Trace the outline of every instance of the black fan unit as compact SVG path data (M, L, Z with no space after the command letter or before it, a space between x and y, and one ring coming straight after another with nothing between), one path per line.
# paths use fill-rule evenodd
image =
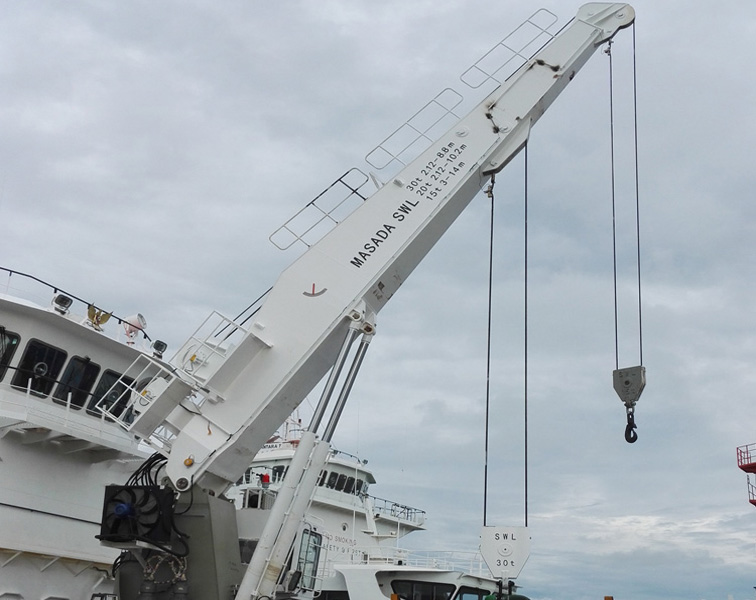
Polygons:
M138 541L164 544L170 541L172 527L174 495L171 489L154 486L129 486L111 485L106 487L100 533L97 538L106 542L124 543Z

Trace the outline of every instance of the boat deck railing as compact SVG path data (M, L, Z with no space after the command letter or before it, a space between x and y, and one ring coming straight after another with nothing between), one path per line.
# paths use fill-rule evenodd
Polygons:
M422 510L398 503L393 501L371 496L371 499L376 516L384 515L389 516L421 525L425 522L425 518L426 512Z
M48 403L32 391L30 385L25 389L3 382L0 386L0 414L5 427L27 423L31 426L42 427L49 430L61 432L68 431L75 436L101 440L109 446L115 446L134 451L137 445L135 441L124 436L122 430L118 428L103 414L95 415L90 411L82 410L82 406L72 404L70 392L64 402L56 400L54 405ZM54 434L46 436L52 438Z
M67 306L59 305L60 309L67 313L72 307L76 307L74 313L82 315L83 320L87 320L87 314L91 309L100 318L108 314L108 320L119 325L129 322L132 317L122 318L102 308L97 305L34 276L14 270L0 266L0 293L29 301L42 307L51 306L58 300L67 301ZM148 343L152 341L145 331L140 329L139 332ZM113 337L118 340L118 332ZM4 276L5 282L1 281Z
M747 472L756 473L756 443L752 443L750 444L737 447L737 460L739 468Z
M353 548L349 554L349 564L362 564L411 567L418 569L436 569L461 572L472 575L484 577L492 576L479 552L453 551L419 551L387 546L372 546L364 548ZM345 562L343 554L339 554L338 560L333 562L329 561L324 576L333 575L334 567Z
M408 558L409 565L419 568L433 568L460 571L470 574L481 576L490 576L488 569L481 555L477 552L449 551L411 551Z

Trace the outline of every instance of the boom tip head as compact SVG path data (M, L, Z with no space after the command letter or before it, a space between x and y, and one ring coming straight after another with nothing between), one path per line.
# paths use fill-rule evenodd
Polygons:
M630 4L622 3L611 3L593 2L582 5L578 12L576 18L600 29L602 33L598 43L601 43L610 39L620 30L629 26L635 21L635 12L633 8Z

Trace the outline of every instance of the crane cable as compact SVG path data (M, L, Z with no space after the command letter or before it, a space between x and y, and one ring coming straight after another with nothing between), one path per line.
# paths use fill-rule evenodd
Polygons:
M489 443L490 405L491 354L492 310L493 266L494 224L494 196L495 174L493 174L485 193L490 200L490 222L489 255L488 298L487 339L486 376L485 411L484 464L483 514L483 527L487 526L488 471Z
M529 260L528 251L529 247L528 242L528 147L526 143L524 150L524 280L523 284L524 292L524 322L523 327L524 331L523 354L524 364L523 368L524 408L524 526L528 527L528 489L529 485L528 472L528 351L528 272Z
M638 133L637 89L636 37L635 36L635 25L633 24L632 30L633 52L633 106L634 128L634 178L636 210L636 247L637 253L636 257L637 275L638 303L639 352L639 359L641 366L643 363L643 342L642 309L641 266L640 214L639 187Z
M643 379L638 396L645 385L645 370L643 366L642 290L641 285L641 251L640 228L639 175L638 144L637 91L637 71L635 23L632 27L633 62L632 66L633 120L635 211L637 290L638 334L639 370ZM618 298L618 280L616 230L616 181L614 115L613 63L611 50L612 40L609 41L605 52L609 59L610 141L611 181L612 227L614 301L615 364L616 374L619 370L619 321ZM634 409L637 398L630 401L626 399L627 419L625 438L627 442L634 443L638 437L635 431Z
M483 507L483 526L487 526L488 468L490 415L491 344L492 334L493 258L495 224L494 219L494 201L495 173L491 178L489 185L485 192L491 203L490 214L489 261L487 343L485 419L484 480ZM524 148L524 526L528 527L528 372L528 148L527 143Z

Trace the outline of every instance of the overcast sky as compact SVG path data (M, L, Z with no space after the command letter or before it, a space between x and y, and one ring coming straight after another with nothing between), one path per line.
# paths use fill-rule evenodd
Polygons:
M756 582L756 513L748 501L746 477L736 466L735 447L756 441L753 410L756 349L754 290L756 85L751 74L756 22L751 1L637 0L637 59L644 362L648 383L637 409L638 443L624 442L625 410L612 389L615 349L613 310L608 57L599 51L535 127L529 144L528 397L528 511L533 553L518 581L533 600L593 600L612 594L617 600L752 599ZM269 286L297 253L282 253L266 240L275 228L351 166L363 166L363 156L445 86L462 89L457 76L538 7L523 0L215 2L1 2L0 18L0 265L39 277L121 315L142 312L150 334L177 348L213 308L232 317ZM426 509L429 530L405 541L414 548L475 550L483 517L483 489L489 202L481 193L379 316L377 333L335 440L338 447L369 459L379 481L374 494ZM487 523L522 525L524 520L523 163L519 158L497 180L491 411ZM620 367L638 364L631 94L632 30L619 33L613 48L617 145L617 201ZM579 3L544 1L564 22L575 14Z

